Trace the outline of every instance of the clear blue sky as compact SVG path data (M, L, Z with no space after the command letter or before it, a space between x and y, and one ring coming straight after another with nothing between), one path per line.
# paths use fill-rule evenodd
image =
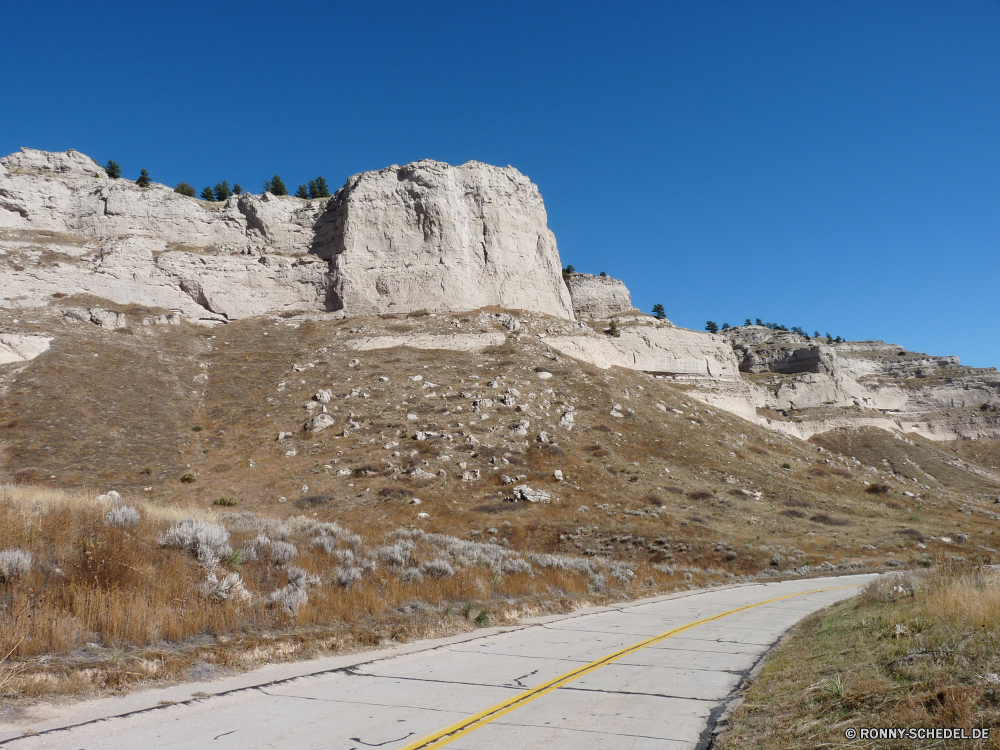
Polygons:
M701 329L707 319L738 325L748 316L854 339L878 338L936 354L958 354L966 365L1000 366L1000 4L999 0L771 2L697 0L659 3L389 3L38 2L6 4L0 62L0 150L76 148L103 163L114 158L133 179L144 166L156 181L204 186L226 179L257 193L264 179L278 172L290 187L322 174L334 189L356 172L427 157L458 164L471 159L517 167L540 186L565 265L623 278L642 310L660 301L676 324Z

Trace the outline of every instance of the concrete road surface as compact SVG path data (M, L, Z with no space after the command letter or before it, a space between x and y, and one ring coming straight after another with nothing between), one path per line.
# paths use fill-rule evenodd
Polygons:
M492 749L679 749L703 747L715 718L748 671L790 626L810 613L857 593L874 575L857 575L696 591L534 620L518 626L488 629L456 637L409 644L392 650L275 666L214 682L191 683L57 709L37 708L35 718L0 725L0 746L13 749L119 750L181 748L248 750L262 748L343 750Z

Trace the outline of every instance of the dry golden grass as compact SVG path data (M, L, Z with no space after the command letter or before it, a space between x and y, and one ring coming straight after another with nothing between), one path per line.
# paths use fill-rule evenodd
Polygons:
M845 728L886 727L994 728L993 738L971 742L953 741L919 744L912 741L860 741L865 748L940 747L1000 748L1000 649L1000 572L943 559L930 570L885 576L870 585L860 597L833 607L802 622L773 653L765 667L746 692L744 705L736 709L717 747L722 750L755 746L765 750L794 747L817 747L843 743Z
M916 565L926 555L949 548L971 559L991 560L1000 544L992 500L1000 488L987 478L955 467L953 447L899 440L877 430L819 436L809 443L787 439L700 403L683 387L635 371L601 371L563 356L556 359L534 332L566 324L532 314L522 316L533 332L518 341L472 353L402 349L356 352L344 342L406 327L416 333L476 332L494 325L481 322L477 314L306 321L293 315L241 321L217 328L140 325L144 310L122 309L129 316L129 335L61 323L57 310L17 310L19 332L54 335L51 349L28 366L0 365L0 480L20 483L0 489L0 548L28 544L40 566L32 573L32 596L0 589L22 615L3 633L3 644L25 637L13 658L59 652L66 686L79 675L78 665L106 669L109 643L139 659L133 673L149 676L150 664L180 664L208 648L220 664L245 665L235 642L249 654L271 653L269 643L280 641L277 653L302 655L327 642L331 647L471 626L453 611L470 601L496 618L502 611L561 609L595 597L584 575L537 569L534 576L505 576L501 587L491 573L464 569L452 578L405 585L384 570L345 591L324 582L292 619L275 608L229 604L206 607L200 588L206 572L192 556L157 544L158 535L182 516L218 522L227 509L213 503L233 497L237 510L262 517L336 522L362 535L367 547L388 543L400 529L415 527L469 541L495 540L522 554L555 553L628 565L637 574L630 584L612 586L596 598L636 596L764 576L880 568L890 559ZM104 528L103 515L108 510L93 499L110 488L136 506L144 519L134 532ZM246 563L238 571L257 600L285 584L282 570ZM336 426L319 433L303 431L310 412L302 407L322 388L334 393L328 406ZM550 505L505 502L510 493L500 476L511 476L555 497ZM328 579L333 563L302 540L293 564ZM477 398L497 398L511 388L526 412L497 403L477 414ZM558 427L562 412L572 405L576 419L572 431ZM866 495L864 482L887 484L889 494ZM511 428L527 415L530 435L515 436ZM418 599L435 611L396 611ZM630 415L621 420L608 414L619 402ZM176 676L176 667L157 667L156 677ZM60 299L56 304L88 305L88 299ZM480 471L480 479L463 481L464 469ZM414 469L436 474L434 480L411 476Z

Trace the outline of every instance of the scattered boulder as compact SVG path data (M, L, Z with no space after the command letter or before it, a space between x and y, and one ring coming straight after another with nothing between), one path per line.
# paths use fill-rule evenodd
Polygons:
M513 502L524 501L532 503L539 503L537 502L548 503L552 500L550 495L542 490L535 490L524 483L513 488Z
M319 432L334 425L334 419L328 414L322 413L315 416L305 423L305 430L311 432Z

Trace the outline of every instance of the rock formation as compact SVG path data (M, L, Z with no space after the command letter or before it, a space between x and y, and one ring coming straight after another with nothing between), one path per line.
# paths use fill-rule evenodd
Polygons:
M568 273L565 279L572 299L573 311L578 318L605 319L618 315L635 312L629 291L622 281L610 277L579 273Z
M640 371L693 388L691 395L706 403L731 412L751 421L758 421L750 392L740 376L737 360L729 343L724 337L675 327L667 321L658 321L642 314L635 316L619 318L622 324L617 337L587 329L572 335L549 336L546 340L549 346L564 354L590 363L603 369L615 366Z
M538 188L516 170L471 162L456 168L432 160L353 176L333 199L307 200L268 194L234 196L219 204L182 196L160 183L143 189L127 179L110 179L95 161L75 151L55 153L26 149L0 160L0 305L38 304L56 294L83 294L123 303L177 310L190 319L215 322L282 310L343 310L351 314L474 309L494 305L572 318L572 303L561 277L558 253Z
M963 368L956 357L938 357L906 351L903 347L878 341L831 343L824 339L809 339L789 331L774 331L762 326L742 326L722 332L733 347L760 414L772 427L804 438L840 426L874 426L916 433L932 439L1000 437L1000 374L994 369Z
M236 195L221 203L201 202L158 184L143 188L126 179L110 179L96 162L77 152L53 153L24 149L0 160L0 307L57 307L59 324L89 324L111 331L128 329L129 323L176 324L183 317L210 325L270 312L294 311L362 315L424 311L464 311L493 306L554 316L542 337L553 351L602 367L626 367L679 383L695 398L802 439L841 426L874 426L939 439L1000 437L1000 376L995 369L963 368L956 358L922 355L880 342L830 342L758 326L743 326L715 335L681 329L637 312L622 281L574 272L563 282L559 256L538 188L516 170L472 162L456 167L430 160L355 175L328 201L268 195ZM358 350L400 346L476 351L504 343L505 334L457 331L448 335L411 334L353 341ZM0 340L0 364L25 362L45 352L50 338L11 329ZM521 337L519 319L507 313L481 313L511 333ZM613 337L598 322L615 317L621 334Z
M456 167L427 159L408 165L355 175L334 195L321 221L314 246L317 255L332 262L334 308L362 315L423 309L431 311L458 311L490 306L536 311L572 320L572 302L561 276L561 266L554 236L547 226L546 211L537 187L515 169L494 167L475 161Z

